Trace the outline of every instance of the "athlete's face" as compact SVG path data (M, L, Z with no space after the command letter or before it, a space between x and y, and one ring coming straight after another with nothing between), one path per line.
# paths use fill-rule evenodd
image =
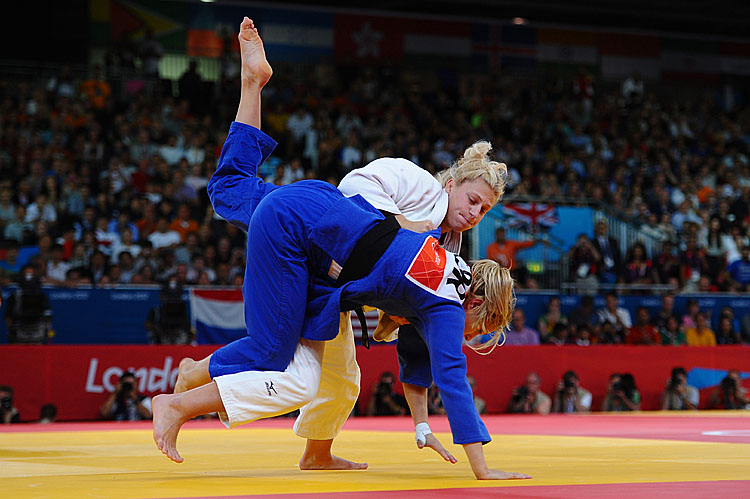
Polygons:
M457 185L451 178L446 185L445 189L449 196L448 211L441 227L460 232L470 229L480 222L486 212L490 210L497 200L497 196L487 183L481 179L469 180Z

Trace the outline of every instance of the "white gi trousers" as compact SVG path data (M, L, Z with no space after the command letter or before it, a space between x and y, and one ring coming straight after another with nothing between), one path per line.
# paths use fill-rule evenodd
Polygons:
M341 430L357 400L360 384L360 372L357 364L353 334L349 313L341 313L339 334L332 340L325 342L301 339L292 361L284 371L249 371L214 377L226 412L219 414L221 421L230 428L259 419L272 417L301 409L300 415L294 426L295 433L300 437L321 440L333 439Z

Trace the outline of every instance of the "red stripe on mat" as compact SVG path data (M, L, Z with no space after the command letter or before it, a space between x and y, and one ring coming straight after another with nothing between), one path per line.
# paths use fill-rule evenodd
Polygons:
M467 497L483 499L493 497L511 497L524 499L541 498L620 498L638 494L644 497L651 497L683 499L687 497L694 498L730 498L745 497L750 487L750 481L731 481L680 482L628 483L603 484L532 486L523 486L413 490L323 493L226 496L212 496L193 498L191 499L234 499L251 498L274 499L322 499L326 498L339 499L375 499L383 497L414 499L431 499L437 497Z
M639 415L620 416L614 415L484 415L483 420L491 434L499 438L504 434L516 434L634 438L736 443L750 443L750 417L739 414L735 416L652 416L644 413ZM100 422L73 423L0 425L0 432L92 431L151 429L151 421L133 422ZM406 417L360 417L350 418L345 425L345 430L413 432L412 418ZM292 429L294 418L275 418L244 425L239 429L268 428ZM184 428L205 429L225 428L217 419L188 422ZM430 417L430 426L434 432L451 432L446 417Z

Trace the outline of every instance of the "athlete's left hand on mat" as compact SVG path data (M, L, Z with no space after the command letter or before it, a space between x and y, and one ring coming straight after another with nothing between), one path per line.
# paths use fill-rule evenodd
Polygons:
M418 444L419 448L429 447L439 454L447 461L454 464L458 461L450 452L448 452L434 435L435 434L430 433L425 436L425 444L421 446Z

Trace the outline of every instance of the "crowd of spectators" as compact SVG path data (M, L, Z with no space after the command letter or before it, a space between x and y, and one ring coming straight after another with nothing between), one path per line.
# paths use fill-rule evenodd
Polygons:
M675 296L669 292L661 297L661 307L654 315L644 306L638 307L633 318L627 309L619 306L619 298L613 291L605 296L605 306L596 310L592 296L583 296L580 305L568 315L562 314L560 297L549 297L546 310L540 317L536 328L527 324L525 313L521 307L516 307L510 328L506 334L505 345L569 345L586 346L606 344L689 346L750 345L750 317L745 317L742 322L736 317L732 308L726 305L715 315L712 309L700 309L698 301L694 298L688 299L686 314L680 314L674 309Z
M589 75L516 79L497 75L463 75L452 86L444 83L437 72L322 64L313 67L280 69L264 91L264 128L280 143L276 154L261 168L260 175L279 185L311 177L336 182L351 169L380 156L406 157L432 173L450 165L468 144L481 137L492 140L496 156L510 166L507 196L532 195L578 201L589 199L605 203L664 243L658 254L649 255L639 243L621 255L605 224L598 224L593 241L583 235L570 252L571 276L583 282L669 283L686 291L748 291L750 284L750 167L748 160L750 114L739 93L707 92L693 102L659 98L633 77L621 88L600 84ZM242 284L245 264L245 234L216 217L206 195L207 181L213 171L238 99L238 72L225 70L217 83L205 82L192 64L180 80L178 96L156 78L153 68L161 53L151 48L108 59L104 67L93 65L90 76L78 76L66 66L50 79L0 80L0 284L7 284L30 261L44 282L62 285L158 284L173 276L181 284L237 286ZM112 67L142 56L143 84L111 79ZM627 324L616 322L575 341L625 341ZM566 343L572 336L550 326L544 336Z

